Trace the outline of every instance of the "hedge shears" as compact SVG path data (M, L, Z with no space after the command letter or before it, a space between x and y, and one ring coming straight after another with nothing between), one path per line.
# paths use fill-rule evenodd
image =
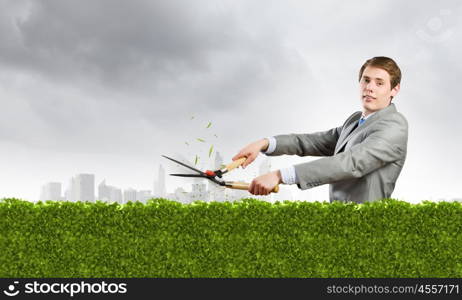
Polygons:
M250 184L245 182L225 181L221 179L224 174L240 166L245 162L246 158L241 158L225 166L224 168L213 171L207 170L204 172L192 167L172 158L162 155L164 157L168 159L185 167L194 171L199 174L168 174L172 176L185 177L204 178L208 179L217 184L231 189L248 190ZM279 190L279 185L276 185L272 191L272 192L277 193Z

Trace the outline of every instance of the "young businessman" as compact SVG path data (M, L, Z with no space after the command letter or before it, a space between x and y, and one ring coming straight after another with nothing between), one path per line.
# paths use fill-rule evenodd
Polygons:
M404 116L396 110L392 100L400 90L401 71L396 63L389 57L374 57L365 62L359 72L360 97L363 111L357 111L347 118L343 125L326 131L308 134L295 134L279 135L259 140L244 147L232 160L247 157L243 167L245 167L254 161L260 151L271 157L285 154L303 156L324 156L321 159L284 168L265 174L254 179L249 188L249 192L255 195L267 195L278 184L296 184L302 190L329 183L330 201L350 201L359 203L391 197L396 181L404 165L407 149L408 125Z

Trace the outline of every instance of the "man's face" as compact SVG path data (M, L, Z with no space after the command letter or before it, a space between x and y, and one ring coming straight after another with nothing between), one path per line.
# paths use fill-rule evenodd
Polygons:
M360 82L360 92L363 108L363 112L367 115L387 107L391 101L391 97L394 97L398 93L400 85L399 84L391 90L390 74L383 69L369 66L367 66L363 72Z

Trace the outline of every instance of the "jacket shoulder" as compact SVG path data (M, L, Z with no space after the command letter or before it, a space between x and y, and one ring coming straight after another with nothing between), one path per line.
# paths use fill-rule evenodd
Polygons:
M393 124L397 125L401 127L408 128L408 122L405 116L401 113L396 111L396 112L389 114L383 117L380 121L384 123Z

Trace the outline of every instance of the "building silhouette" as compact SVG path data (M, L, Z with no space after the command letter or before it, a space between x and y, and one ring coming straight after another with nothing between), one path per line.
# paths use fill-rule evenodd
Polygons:
M132 188L127 188L129 189L125 189L123 193L123 203L126 203L130 201L132 202L136 202L137 200L137 192L136 190Z
M75 187L77 201L80 201L95 202L95 179L93 174L78 174L75 178L74 185L74 189Z
M156 181L154 181L153 194L154 197L159 198L165 198L167 193L166 192L165 172L165 171L161 164L159 167L158 176Z
M116 202L122 204L123 204L123 200L122 193L121 189L113 186L107 185L105 180L103 180L98 186L98 200L106 202Z
M53 201L60 201L65 199L61 196L61 189L62 191L61 183L57 182L50 182L44 185L43 185L41 190L40 199L42 201L52 200Z
M95 202L95 180L93 174L79 174L71 178L69 184L69 188L66 190L65 195L66 200L75 202L78 201Z
M179 187L175 189L174 193L170 194L168 194L168 199L177 201L184 204L188 204L191 203L191 197L189 196L189 192L185 191L182 187Z
M132 188L128 188L123 191L118 187L107 185L105 179L98 185L97 190L98 194L96 198L101 201L123 203L139 201L145 203L152 198L164 198L184 203L190 203L194 201L215 201L219 202L228 201L235 201L244 198L257 198L265 201L280 200L294 200L290 189L281 187L279 194L272 194L265 196L257 196L249 194L247 190L238 190L226 188L207 180L200 183L192 183L190 192L181 187L177 187L173 193L168 193L166 187L165 169L159 164L158 174L157 178L154 182L153 191L149 190L142 190L138 191ZM57 182L49 182L41 187L40 200L49 200L86 201L95 202L95 176L92 174L78 174L70 179L68 188L64 191L64 197L61 196L61 183ZM257 171L248 169L244 170L240 168L236 169L228 176L227 181L244 181L248 183L257 176L270 172L271 168L271 163L269 158L264 158L257 168ZM222 155L216 150L214 160L211 166L212 171L224 168Z
M209 201L209 195L206 188L206 184L204 183L195 183L193 184L192 185L192 190L190 194L190 202L199 201L197 200L204 201Z
M146 203L149 199L153 198L151 191L152 190L139 190L141 191L137 191L137 193L136 200L141 202Z
M122 190L119 188L115 187L111 187L110 192L110 198L112 202L116 202L120 204L123 204Z
M103 201L109 202L110 200L110 187L106 185L106 183L105 178L98 186L98 200Z

